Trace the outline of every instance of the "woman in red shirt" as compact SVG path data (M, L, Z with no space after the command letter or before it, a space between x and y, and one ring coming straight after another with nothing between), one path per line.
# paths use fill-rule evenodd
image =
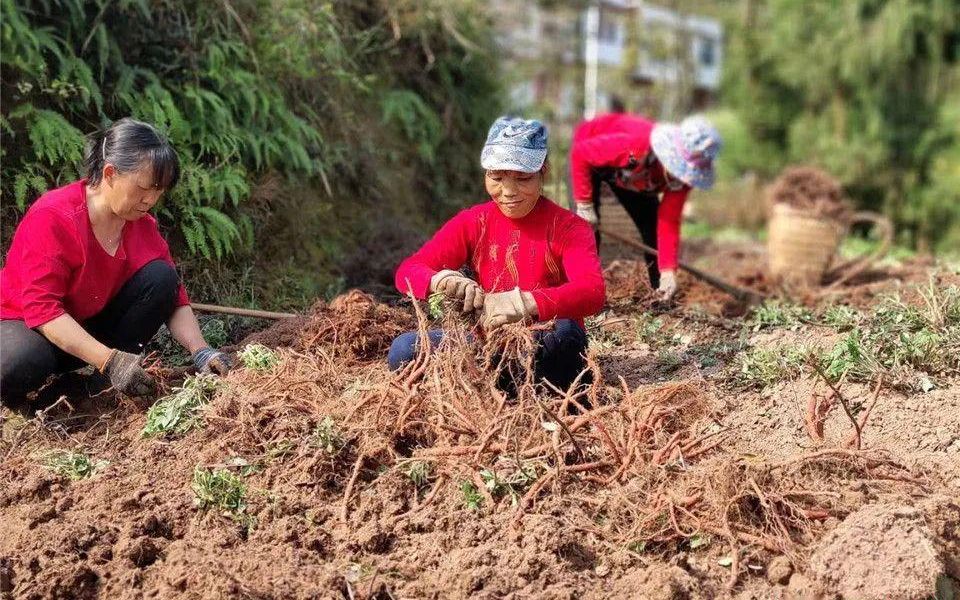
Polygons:
M87 363L103 373L118 391L135 396L151 393L154 381L142 367L139 353L164 322L176 340L192 353L195 365L201 371L225 372L230 366L228 356L208 347L179 280L167 244L160 235L156 220L148 213L164 192L176 186L180 171L177 155L167 140L152 125L125 118L89 138L84 159L86 178L46 193L32 205L17 228L0 279L0 392L4 399L20 399L43 383L49 375L77 369Z
M570 160L573 196L577 214L596 227L599 223L598 207L601 184L606 181L635 224L646 244L658 250L658 257L646 256L650 282L664 300L668 300L678 291L675 273L678 262L681 217L684 204L691 188L709 189L713 183L714 175L712 162L722 148L722 141L716 129L702 116L687 117L680 125L657 123L644 118L624 113L610 113L581 123L574 132Z
M560 388L567 388L585 366L587 339L582 319L599 311L605 302L605 289L593 233L587 222L541 195L547 168L546 128L537 121L502 117L493 124L481 156L489 201L464 210L447 222L424 246L400 265L395 275L398 290L423 300L436 291L456 300L465 312L482 310L482 324L488 331L508 323L524 321L556 321L553 330L539 334L539 347L535 360L537 374ZM416 356L417 333L409 331L394 340L388 358L390 368L396 370ZM440 330L429 332L434 345L443 337ZM460 271L467 266L476 277L472 279Z

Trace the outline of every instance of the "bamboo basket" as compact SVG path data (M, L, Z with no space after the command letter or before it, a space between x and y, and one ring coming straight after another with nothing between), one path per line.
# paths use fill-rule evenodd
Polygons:
M833 279L830 285L837 285L861 272L886 254L892 241L893 229L890 220L878 214L864 211L854 214L846 223L783 204L774 204L768 230L768 248L770 272L773 278L787 284L808 287L821 285L826 277ZM869 223L879 228L881 235L881 245L874 253L856 258L831 268L841 242L853 225L858 223Z

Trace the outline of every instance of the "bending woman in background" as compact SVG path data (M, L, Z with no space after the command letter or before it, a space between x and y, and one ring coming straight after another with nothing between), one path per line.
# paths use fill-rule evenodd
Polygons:
M617 199L631 217L645 244L658 250L658 258L647 254L646 261L650 282L663 300L669 300L677 291L676 269L678 264L682 210L691 188L709 189L714 181L713 161L721 149L722 141L716 129L703 117L695 116L684 119L680 125L660 123L626 113L610 113L581 123L575 130L571 146L570 163L573 196L578 214L596 227L599 223L598 209L602 182L607 182Z
M180 172L178 157L170 144L152 125L125 118L89 138L84 159L86 178L46 193L30 207L15 233L0 279L0 392L5 399L20 398L43 383L48 376L92 365L109 379L115 390L135 397L152 392L154 381L141 365L140 352L164 322L175 339L191 353L198 370L223 373L230 367L228 356L207 346L178 276L168 248L150 211L163 193L176 185Z
M582 319L599 311L605 302L605 289L593 233L588 223L540 194L548 167L546 131L540 122L502 117L491 127L481 157L489 201L464 210L445 224L421 249L402 263L395 274L398 291L424 299L435 291L461 302L463 311L483 310L482 324L489 330L512 322L556 320L552 330L538 333L538 349L535 359L536 377L546 379L561 389L567 388L584 368L587 339ZM394 340L387 359L391 369L397 370L416 356L417 332L407 332ZM441 330L430 331L431 342L437 345L443 334ZM474 281L459 270L468 265L476 276Z

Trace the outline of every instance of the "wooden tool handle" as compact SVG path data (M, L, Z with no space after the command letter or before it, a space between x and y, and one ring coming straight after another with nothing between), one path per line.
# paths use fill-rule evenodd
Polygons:
M762 302L764 296L757 292L736 286L704 272L679 260L679 267L699 279L716 288L729 294L740 301L753 304ZM613 239L654 256L658 256L658 251L643 243L600 227L600 233Z
M195 310L199 311L232 315L256 318L280 320L299 316L294 313L285 313L223 306L198 303L191 303L191 307Z

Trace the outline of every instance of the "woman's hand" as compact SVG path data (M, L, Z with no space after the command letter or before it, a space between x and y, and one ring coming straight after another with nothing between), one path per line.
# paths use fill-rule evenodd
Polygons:
M229 355L220 351L207 346L196 351L193 355L193 361L197 371L203 374L213 373L219 375L226 375L229 370L233 367L233 361Z
M100 372L108 377L113 387L118 391L128 396L139 397L151 394L157 389L154 379L141 367L141 357L134 354L117 350L112 350L108 358L99 368Z
M598 227L599 219L592 202L588 203L582 203L578 202L576 205L576 214L580 217L585 220L595 229Z
M447 297L462 302L462 312L470 312L484 307L484 292L478 283L457 271L443 270L433 276L430 287L431 291L441 293Z
M661 272L660 283L658 290L658 294L661 301L670 301L676 293L678 289L678 284L676 278L675 270L666 270Z
M530 318L534 318L537 314L537 305L531 293L527 292L521 292L518 287L510 291L490 294L487 295L484 304L484 314L482 322L483 327L489 331L509 323L519 322Z

